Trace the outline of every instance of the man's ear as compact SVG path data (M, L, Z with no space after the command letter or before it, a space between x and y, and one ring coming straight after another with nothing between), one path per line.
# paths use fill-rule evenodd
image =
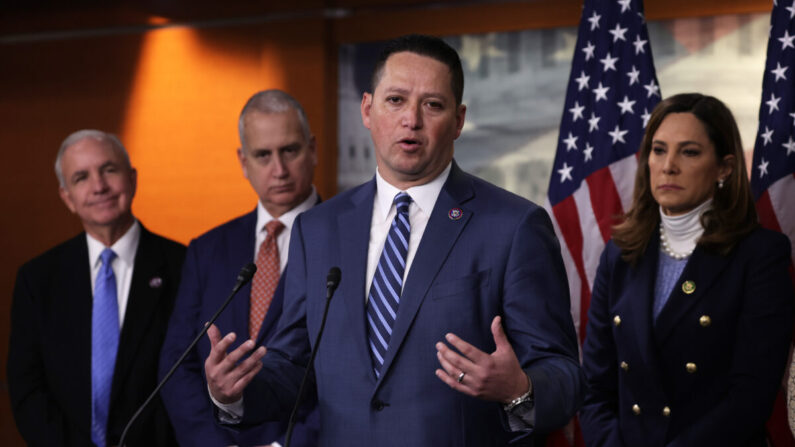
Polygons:
M59 195L64 203L67 207L72 213L76 213L76 208L70 194L65 187L61 186L59 188Z
M248 179L246 160L246 156L241 146L237 150L237 154L238 160L241 166L241 168L245 178Z
M466 105L462 104L457 107L456 114L456 133L455 138L457 139L460 135L462 131L465 122L466 110Z
M311 135L309 141L308 146L312 160L312 165L313 167L317 165L317 156L316 143L316 139L314 135Z
M365 92L364 91L361 104L361 111L362 121L364 125L367 129L371 129L370 122L370 113L372 105L373 98L371 93Z
M132 193L133 197L134 197L137 190L137 169L131 166L130 171L130 179L132 187Z

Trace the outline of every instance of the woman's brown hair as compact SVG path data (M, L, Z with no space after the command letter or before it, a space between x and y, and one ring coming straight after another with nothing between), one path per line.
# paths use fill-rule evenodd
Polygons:
M660 102L652 112L640 148L632 204L622 222L613 227L613 241L622 251L622 259L634 264L642 255L660 221L659 206L652 195L648 162L654 135L665 117L672 113L692 113L702 124L715 149L718 163L724 163L723 158L727 155L733 155L731 174L725 180L723 188L716 188L711 208L702 215L701 222L705 230L697 244L710 251L726 255L743 236L751 232L758 224L758 219L749 185L740 135L732 113L718 98L695 93L687 93L672 96Z

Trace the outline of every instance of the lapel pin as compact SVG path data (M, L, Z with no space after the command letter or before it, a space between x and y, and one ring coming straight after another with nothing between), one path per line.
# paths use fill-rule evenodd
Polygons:
M682 291L686 294L691 294L695 291L696 287L695 283L690 280L686 280L682 285Z
M160 288L163 282L161 277L154 277L150 279L149 284L150 288Z
M449 219L454 220L458 220L463 216L463 212L462 209L458 208L453 208L449 210L448 215Z

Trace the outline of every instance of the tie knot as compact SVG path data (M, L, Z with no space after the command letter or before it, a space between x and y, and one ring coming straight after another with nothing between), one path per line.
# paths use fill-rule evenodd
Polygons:
M110 248L106 248L101 252L100 256L101 262L102 260L103 265L109 265L112 260L117 256L115 252Z
M396 207L398 213L407 213L409 205L412 201L411 197L408 193L401 191L396 195L394 199L394 203Z
M269 222L264 226L268 234L273 236L274 238L278 236L285 227L283 223L278 220L274 219Z

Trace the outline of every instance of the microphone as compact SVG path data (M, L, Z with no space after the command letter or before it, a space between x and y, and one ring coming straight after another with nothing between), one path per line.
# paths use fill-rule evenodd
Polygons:
M326 286L327 290L326 301L320 328L315 340L314 346L297 394L296 401L292 410L286 433L284 447L289 447L292 434L294 427L296 414L300 404L304 388L315 359L326 321L329 307L331 299L341 280L341 272L339 267L334 266L328 271Z
M131 418L123 430L118 446L125 447L124 441L131 426L147 406L154 398L165 384L171 377L179 366L198 342L206 333L210 326L227 306L238 291L247 283L251 280L258 267L253 263L249 263L241 269L237 277L231 292L224 302L193 340L152 392Z

